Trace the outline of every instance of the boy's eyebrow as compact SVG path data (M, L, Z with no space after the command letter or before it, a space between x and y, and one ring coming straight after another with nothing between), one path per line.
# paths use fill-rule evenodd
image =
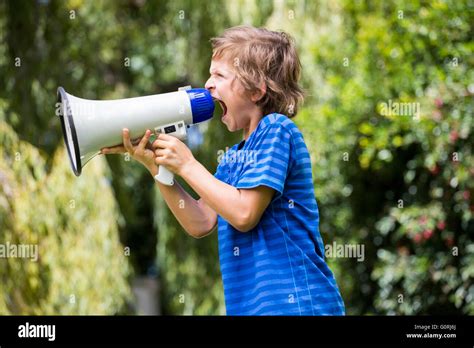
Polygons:
M225 69L213 68L212 67L209 71L210 74L215 73L224 73L229 72Z

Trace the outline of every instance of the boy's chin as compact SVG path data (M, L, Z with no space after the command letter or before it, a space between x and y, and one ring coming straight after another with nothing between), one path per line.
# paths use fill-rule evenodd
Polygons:
M233 125L230 125L226 123L225 124L229 132L235 132L239 130L238 128Z
M234 129L228 125L226 123L226 127L229 132L235 132L235 129Z
M233 132L237 131L237 130L234 123L233 122L229 122L228 118L224 119L222 119L222 121L226 127L227 127L228 131Z

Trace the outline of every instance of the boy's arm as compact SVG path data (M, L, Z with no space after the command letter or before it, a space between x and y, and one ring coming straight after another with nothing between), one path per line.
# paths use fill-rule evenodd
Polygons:
M195 159L188 147L177 138L164 134L159 134L158 139L153 142L152 146L155 150L155 164L167 166L171 171L181 176L194 190L198 194L208 207L221 216L236 229L242 232L247 232L257 225L263 213L269 204L276 191L269 187L262 185L254 188L246 189L238 189L219 180L210 173Z
M266 186L259 186L255 188L247 189L238 189L217 179L201 164L193 158L177 173L190 185L207 205L208 207L228 221L233 227L242 232L247 232L257 225L263 213L269 204L276 190Z
M190 196L177 182L171 187L160 184L158 186L167 204L175 216L187 233L197 238L203 237L213 231L217 221L217 214L201 200L196 201L192 196ZM102 154L119 154L127 152L136 160L143 164L154 177L157 173L157 168L155 164L155 156L153 151L148 144L152 132L148 129L137 146L132 145L128 129L124 129L122 133L123 137L123 145L100 149Z
M214 229L217 223L217 213L205 203L202 199L196 200L184 190L176 180L173 186L169 186L156 182L161 193L168 206L176 218L187 233L196 238L201 238L211 233ZM149 169L149 170L153 177L157 174L158 171L156 165Z

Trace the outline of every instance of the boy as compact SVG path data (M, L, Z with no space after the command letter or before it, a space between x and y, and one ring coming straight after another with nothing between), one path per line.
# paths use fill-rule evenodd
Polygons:
M333 275L324 260L324 247L319 231L319 215L313 187L310 157L301 133L290 118L296 114L298 104L304 97L299 85L300 63L292 40L284 33L244 26L227 29L221 36L211 40L213 51L209 78L205 86L223 109L222 121L231 132L243 130L243 140L231 148L221 160L214 176L199 163L185 144L173 137L161 134L151 148L147 146L151 131L147 131L138 146L132 146L127 129L123 132L124 146L102 149L104 154L127 152L146 167L154 177L157 173L157 165L164 165L187 182L201 198L195 201L177 182L172 186L157 184L167 204L187 233L197 238L209 235L218 223L220 264L223 281L227 315L344 315L344 305ZM180 200L184 201L185 210L179 208Z

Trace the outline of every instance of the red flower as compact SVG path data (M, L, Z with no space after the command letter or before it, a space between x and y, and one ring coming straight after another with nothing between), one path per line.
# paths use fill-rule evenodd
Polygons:
M444 104L442 99L440 98L435 98L434 103L437 108L441 108L443 105Z
M450 132L450 142L453 143L459 138L459 135L457 131L454 130Z
M433 230L432 229L428 229L424 231L423 234L424 239L427 240L431 238L433 234Z
M446 225L444 221L439 221L437 224L437 228L440 230L445 230L443 229L447 226Z
M422 240L422 235L418 233L414 235L413 239L416 244L419 244Z
M463 192L463 196L465 200L469 200L470 196L470 192L466 190Z
M431 174L436 175L439 173L439 167L436 163L434 166L429 169L431 173Z

